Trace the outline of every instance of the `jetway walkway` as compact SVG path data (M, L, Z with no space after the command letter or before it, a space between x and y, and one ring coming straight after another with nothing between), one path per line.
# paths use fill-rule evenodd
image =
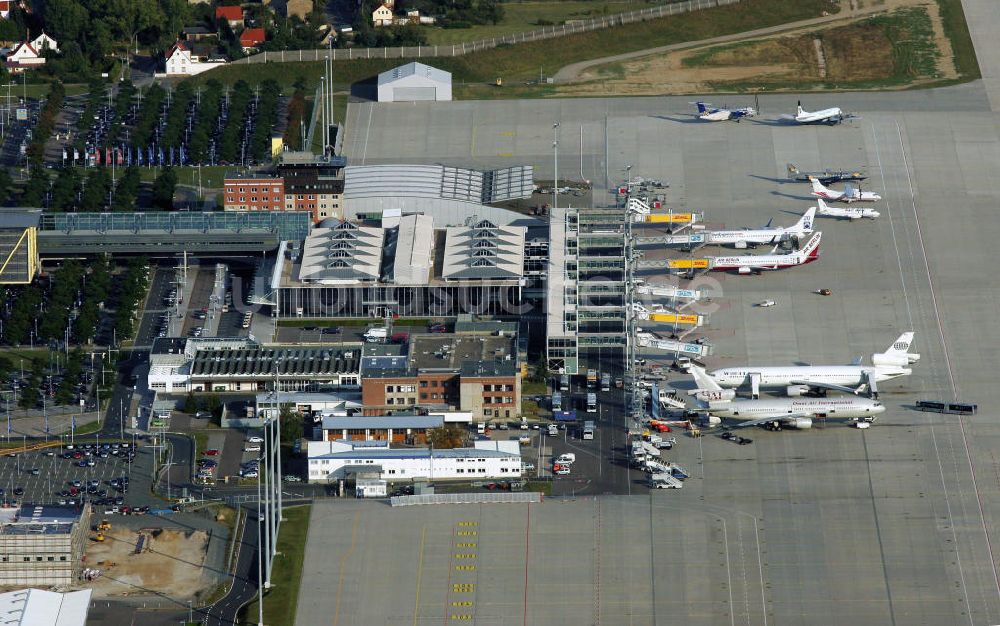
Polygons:
M702 357L710 356L713 352L713 347L709 344L687 343L680 340L662 339L650 333L641 332L636 334L637 343L641 347L687 355Z

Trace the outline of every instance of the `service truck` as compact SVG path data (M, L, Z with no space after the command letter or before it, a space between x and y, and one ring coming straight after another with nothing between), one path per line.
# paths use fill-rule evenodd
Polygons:
M598 382L598 372L594 369L587 369L586 377L587 389L596 389Z
M587 394L586 401L586 413L596 413L598 408L597 405L597 397L596 393L591 392Z
M593 440L595 435L596 425L594 421L588 421L590 420L584 422L582 433L582 440Z
M601 391L610 391L611 385L611 378L609 373L603 373L601 377Z
M368 343L384 342L388 336L388 329L385 327L373 327L366 330L364 334L364 338Z

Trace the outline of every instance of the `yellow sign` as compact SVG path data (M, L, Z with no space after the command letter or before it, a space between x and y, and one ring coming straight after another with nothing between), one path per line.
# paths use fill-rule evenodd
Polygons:
M692 222L692 214L688 213L670 213L668 214L649 214L647 218L648 222L674 223L679 222Z
M671 269L707 269L709 266L709 259L679 259L677 260L672 260L668 262L668 267Z

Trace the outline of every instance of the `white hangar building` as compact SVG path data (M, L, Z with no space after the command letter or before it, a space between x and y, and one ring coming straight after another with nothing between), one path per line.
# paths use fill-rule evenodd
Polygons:
M452 101L452 78L451 73L417 62L412 62L379 74L377 82L377 101L384 102L435 101Z

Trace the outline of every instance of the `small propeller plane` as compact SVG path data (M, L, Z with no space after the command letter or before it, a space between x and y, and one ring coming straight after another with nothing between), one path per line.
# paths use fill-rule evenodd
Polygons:
M751 107L746 107L735 109L723 108L715 107L708 103L700 101L691 103L696 105L698 109L697 117L702 120L714 122L719 121L729 121L731 120L739 122L743 117L752 117L756 116L756 111Z

